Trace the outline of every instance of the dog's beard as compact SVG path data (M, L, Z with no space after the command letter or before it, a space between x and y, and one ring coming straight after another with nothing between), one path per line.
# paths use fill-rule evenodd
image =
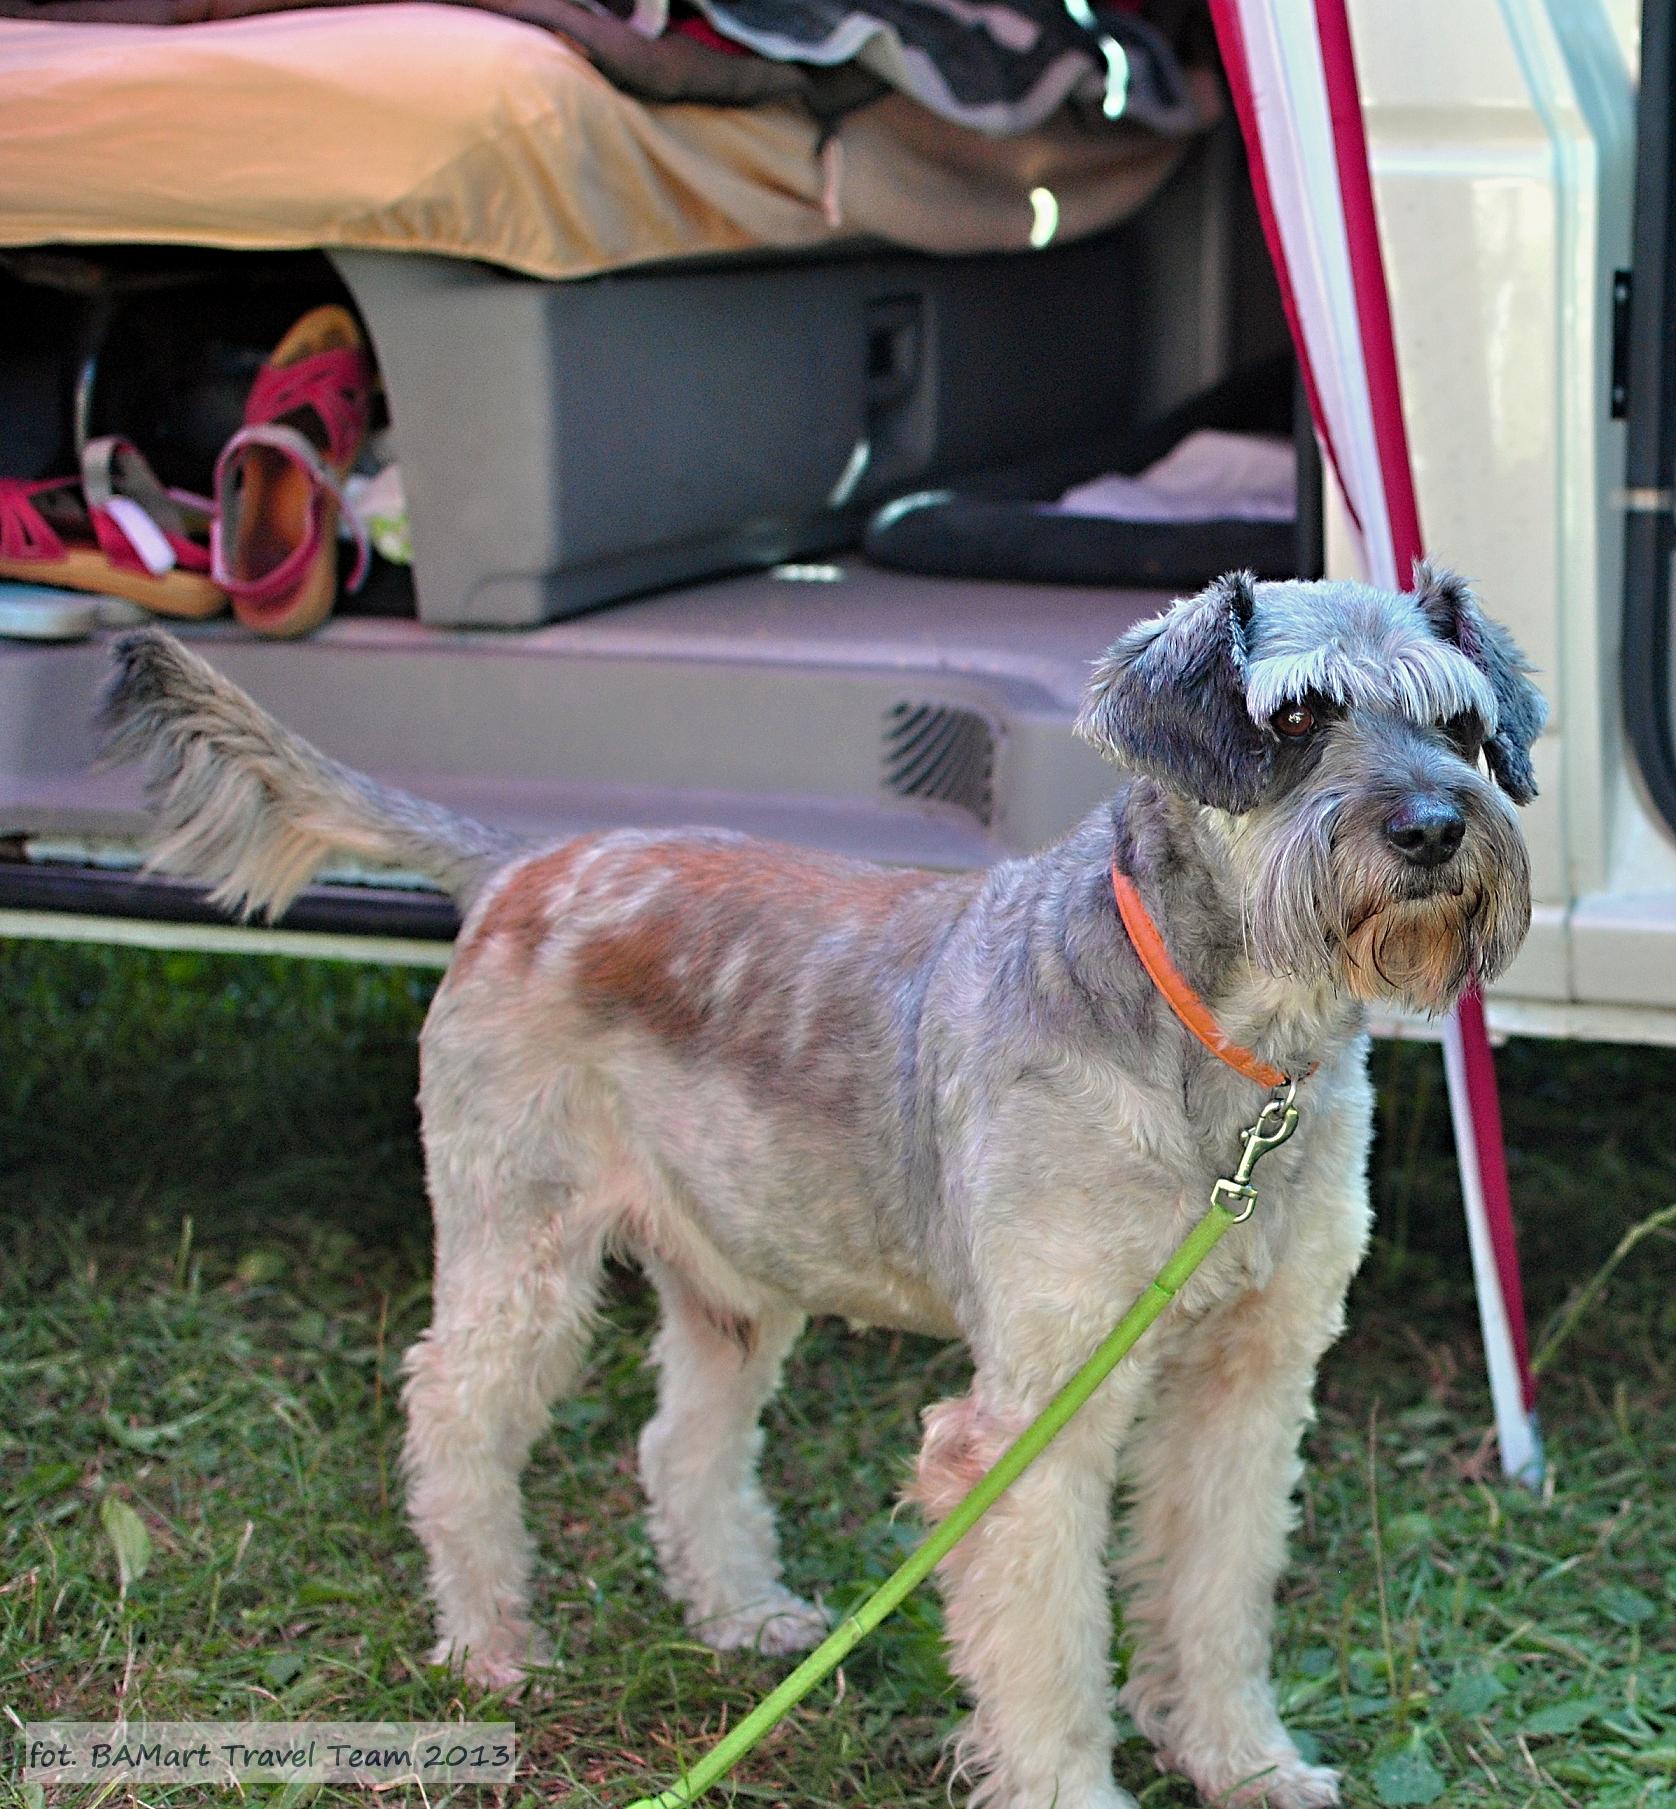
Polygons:
M1368 912L1338 944L1337 979L1350 995L1369 1002L1386 1000L1431 1013L1445 1011L1475 977L1482 978L1483 946L1477 927L1484 909L1461 894L1396 901Z
M1467 829L1460 850L1448 864L1429 871L1417 870L1392 853L1378 827L1376 810L1357 809L1349 798L1322 795L1246 830L1240 852L1248 864L1246 916L1253 957L1264 970L1281 978L1331 984L1352 997L1436 1014L1447 1010L1470 984L1488 984L1504 970L1522 942L1530 922L1529 859L1510 807L1487 786L1466 801Z

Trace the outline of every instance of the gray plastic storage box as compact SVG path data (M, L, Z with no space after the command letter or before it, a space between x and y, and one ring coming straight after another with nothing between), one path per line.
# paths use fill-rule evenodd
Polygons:
M1096 240L1037 253L942 259L895 252L658 268L547 284L456 261L404 254L341 252L335 258L367 321L384 375L412 518L419 615L431 624L523 626L707 574L809 554L853 539L863 509L893 492L1115 428L1134 410L1125 228Z

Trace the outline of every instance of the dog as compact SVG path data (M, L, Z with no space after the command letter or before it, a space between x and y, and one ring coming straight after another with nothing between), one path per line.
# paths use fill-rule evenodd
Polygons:
M1230 575L1125 634L1095 666L1077 730L1128 770L1113 798L1053 848L976 875L894 870L718 832L610 831L539 850L373 784L288 733L178 642L153 629L120 639L103 711L110 757L143 759L158 820L153 859L248 913L279 911L334 850L430 874L460 902L463 928L423 1030L420 1098L436 1257L433 1322L405 1357L406 1490L438 1609L438 1656L483 1685L512 1686L545 1652L528 1616L532 1556L518 1480L530 1447L582 1364L608 1253L639 1262L660 1295L658 1406L637 1447L666 1587L711 1646L788 1653L818 1641L827 1618L784 1586L771 1513L756 1479L760 1416L807 1314L965 1340L976 1368L969 1394L929 1408L911 1496L932 1519L946 1512L1027 1424L1153 1276L1232 1163L1264 1093L1200 1046L1143 968L1114 908L1113 867L1130 876L1177 966L1228 1036L1302 1081L1298 1133L1264 1165L1262 1207L1212 1254L1159 1325L940 1568L952 1667L974 1704L957 1746L974 1803L1003 1809L1117 1809L1106 1547L1118 1482L1131 1498L1118 1573L1133 1652L1120 1700L1142 1731L1209 1801L1302 1809L1339 1801L1335 1772L1306 1762L1278 1718L1268 1672L1272 1612L1317 1361L1336 1334L1369 1230L1366 1002L1439 1010L1504 970L1529 926L1529 868L1514 809L1536 793L1529 752L1546 714L1524 658L1457 576L1418 565L1411 592Z

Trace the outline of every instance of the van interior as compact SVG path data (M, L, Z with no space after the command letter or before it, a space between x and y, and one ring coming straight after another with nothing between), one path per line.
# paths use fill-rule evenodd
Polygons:
M27 477L74 468L78 443L103 432L134 436L166 482L201 491L265 352L305 307L336 297L359 312L383 376L384 437L403 469L414 564L386 564L312 637L260 640L227 621L169 625L285 721L342 761L452 807L546 840L604 826L709 824L884 860L967 868L1031 850L1061 833L1110 789L1107 769L1069 733L1088 665L1120 632L1174 595L1179 575L1160 567L1077 584L896 570L864 549L869 520L951 494L983 505L1052 497L1097 472L1136 472L1197 426L1290 435L1298 463L1297 517L1285 525L1285 567L1311 576L1321 569L1320 480L1235 125L1224 119L1134 215L1098 237L1028 252L940 258L868 244L813 256L741 256L548 283L460 260L388 252L296 253L51 246L1 254L0 471ZM93 719L109 636L69 644L0 641L0 908L183 925L219 918L191 888L138 870L143 807L134 773L96 770ZM452 933L451 906L404 877L343 868L309 889L283 920L292 929L437 942Z

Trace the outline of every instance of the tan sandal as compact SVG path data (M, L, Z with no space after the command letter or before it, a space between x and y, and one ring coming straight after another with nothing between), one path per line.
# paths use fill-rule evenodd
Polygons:
M356 558L348 588L355 590L365 577L369 555L364 530L345 504L343 485L366 438L373 380L372 362L355 318L341 306L325 305L309 312L285 335L252 386L242 426L228 441L216 465L217 522L212 542L212 572L230 595L237 619L254 632L275 637L307 634L328 619L337 597L337 529L342 518L355 530Z

